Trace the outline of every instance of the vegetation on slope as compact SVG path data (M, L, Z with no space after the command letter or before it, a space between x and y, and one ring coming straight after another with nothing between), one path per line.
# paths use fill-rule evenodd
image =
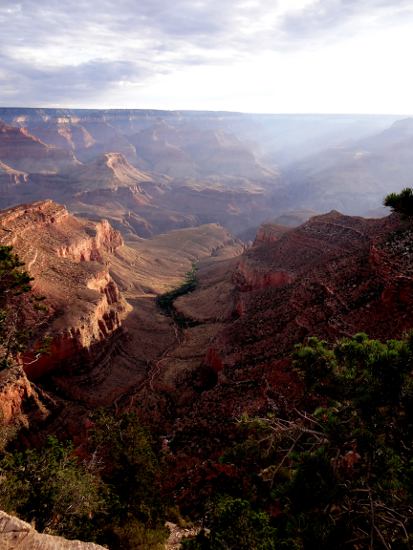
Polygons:
M296 348L292 363L302 379L304 397L300 407L281 416L243 417L237 422L238 442L221 455L220 493L205 505L204 528L196 538L185 542L185 548L193 550L244 550L362 548L407 549L413 545L413 333L400 340L376 341L361 333L331 345L314 337ZM160 453L134 415L115 416L100 411L93 418L88 440L79 457L71 443L61 443L53 436L42 449L20 450L16 441L7 441L12 429L0 434L0 508L17 514L45 532L102 543L113 549L161 549L167 534L164 525L166 506L161 496L162 476ZM9 314L8 292L16 305L29 291L30 280L24 274L14 273L22 266L10 250L3 250L5 258L1 310ZM181 287L164 296L163 308L173 312L173 300L196 287L196 273L194 267ZM23 338L9 352L6 362L25 347ZM11 339L20 329L20 325L9 325Z
M241 443L228 451L221 459L225 463L234 466L239 476L239 485L228 482L227 491L209 505L204 520L207 529L194 541L187 542L186 549L238 549L264 548L307 549L356 548L410 548L413 542L413 333L402 340L390 340L384 343L370 339L364 334L358 334L351 338L344 339L331 346L315 338L296 348L293 363L304 381L307 407L293 411L290 418L267 417L255 419L243 418L238 425L244 436Z
M194 262L191 269L185 275L183 284L176 288L166 293L159 295L156 300L157 305L168 315L172 316L176 324L181 327L189 327L197 323L177 313L174 308L174 301L179 297L194 291L198 287L197 272L198 268Z
M166 313L171 314L173 310L173 303L177 298L195 290L198 284L197 279L197 268L195 264L193 264L191 270L185 274L185 278L183 284L176 288L168 292L158 296L156 301L160 308L164 310Z
M71 443L61 443L54 437L50 437L42 449L28 449L20 451L13 447L13 442L0 455L0 508L34 524L38 531L107 544L111 549L161 549L168 533L164 526L165 505L160 497L160 467L149 436L132 413L115 418L108 413L100 412L95 415L85 458L80 458Z
M43 298L34 295L31 286L32 277L22 268L24 264L19 259L17 255L13 253L11 246L0 246L0 371L11 366L19 353L25 351L30 341L34 324L39 324L39 318L45 309L42 303ZM47 346L47 341L44 341L44 349L38 349L39 354L45 351Z
M0 424L0 508L34 524L39 531L74 538L97 541L109 545L111 549L136 548L162 548L167 531L164 527L164 506L160 496L160 467L149 435L134 415L113 416L102 412L95 414L86 449L82 449L83 457L78 456L71 442L59 442L56 437L50 436L41 449L31 448L21 449L17 427ZM11 247L0 246L0 370L19 364L19 353L26 351L32 335L32 329L39 320L44 310L41 298L35 296L31 287L31 279ZM39 356L45 350L37 348L36 352Z

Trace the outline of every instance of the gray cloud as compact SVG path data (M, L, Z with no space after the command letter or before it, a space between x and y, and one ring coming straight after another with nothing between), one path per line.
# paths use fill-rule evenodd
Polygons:
M138 84L158 74L164 74L191 65L228 63L240 58L256 55L263 51L299 48L308 43L316 45L349 33L361 32L365 16L370 15L377 25L412 16L411 0L317 0L302 10L286 14L269 26L265 24L277 5L266 0L249 1L231 0L127 0L30 0L2 0L0 7L0 103L49 104L67 102L75 103L91 97L100 98L122 80Z
M371 20L370 25L378 27L389 24L391 18L394 21L413 16L413 8L410 0L317 0L304 9L297 13L286 15L280 25L280 29L288 42L299 43L308 39L317 40L324 39L333 36L337 37L337 32L355 34L363 30L367 15Z
M121 61L115 62L108 62L104 60L95 60L81 64L52 68L45 68L37 67L23 61L17 65L8 57L0 56L0 65L7 75L1 90L3 101L8 99L13 103L16 97L24 104L32 104L34 98L46 105L52 105L64 103L76 105L76 102L90 99L91 94L95 98L103 97L108 90L120 81L131 79L146 79L148 71L130 62Z

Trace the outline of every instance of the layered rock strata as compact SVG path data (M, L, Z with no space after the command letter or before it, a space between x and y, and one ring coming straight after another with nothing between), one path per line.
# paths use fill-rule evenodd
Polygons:
M46 333L52 336L50 353L36 360L29 357L25 358L25 369L30 379L37 379L46 373L60 368L62 363L82 352L88 353L117 331L130 308L121 295L105 264L104 256L123 244L120 234L104 221L96 223L78 220L70 215L66 208L51 201L43 201L6 210L0 214L0 244L13 246L15 251L24 262L27 270L34 279L33 286L35 293L46 296L47 318L39 329L39 336Z

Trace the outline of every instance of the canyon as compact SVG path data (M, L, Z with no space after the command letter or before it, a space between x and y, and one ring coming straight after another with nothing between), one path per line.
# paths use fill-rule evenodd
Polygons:
M126 244L119 232L113 229L107 221L91 222L73 217L66 208L49 200L12 208L0 215L0 245L13 247L34 279L33 290L36 295L43 296L47 313L37 325L32 344L33 351L22 356L22 369L13 374L4 372L1 405L5 420L24 415L25 401L36 399L44 409L42 401L26 378L41 385L43 379L49 380L41 396L58 411L68 398L84 407L107 405L135 387L144 385L148 367L175 339L173 323L158 312L154 300L155 294L169 289L180 281L193 262L212 255L217 258L239 254L243 246L220 226L212 224L166 234L152 240L136 240ZM37 349L45 337L50 339L48 353L38 357ZM80 410L75 405L76 415Z
M412 327L413 253L400 253L411 236L411 226L394 215L377 220L346 216L335 211L314 217L297 228L267 224L259 231L253 246L246 249L223 228L214 224L174 231L148 239L125 240L106 222L90 222L72 216L65 208L49 200L6 210L0 216L2 231L1 244L12 244L34 278L33 289L46 297L47 317L35 336L52 335L50 354L35 359L35 351L22 357L22 366L2 373L1 400L4 419L21 418L28 437L38 438L42 432L66 435L80 443L84 437L90 411L99 406L112 406L118 411L135 411L159 438L169 440L170 487L182 507L190 506L197 490L212 490L220 470L213 458L232 436L235 421L241 414L258 415L265 411L280 411L293 406L301 394L300 383L289 360L294 344L314 335L331 340L363 331L376 338L398 337ZM197 289L174 300L172 317L164 314L156 304L155 296L179 285L194 261L197 266ZM212 482L204 486L207 470Z
M299 224L313 214L336 209L349 214L363 215L378 209L384 194L404 184L410 172L408 149L410 120L387 116L258 115L180 111L124 110L21 109L1 108L0 155L0 207L6 208L21 203L50 199L66 204L73 213L95 219L105 217L121 232L147 237L173 229L192 227L206 223L219 223L241 238L252 241L259 224L298 210L303 213L289 218Z
M198 513L199 501L213 495L230 468L220 462L221 452L237 439L237 425L242 417L289 415L303 398L303 383L291 363L294 346L314 336L332 343L362 331L377 339L399 338L412 328L413 255L411 222L379 208L385 193L405 184L410 160L411 120L398 121L393 117L284 117L230 113L0 109L0 184L0 246L11 246L32 278L33 293L42 305L41 312L26 312L33 328L28 349L0 374L0 413L5 425L17 424L22 444L40 446L50 434L73 441L77 452L84 453L93 412L104 407L115 415L135 412L161 448L166 469L162 489L186 513ZM182 286L190 273L195 279L194 287L175 298L166 310L158 298ZM3 539L13 519L2 515ZM35 542L41 535L29 531ZM370 211L371 217L353 216Z

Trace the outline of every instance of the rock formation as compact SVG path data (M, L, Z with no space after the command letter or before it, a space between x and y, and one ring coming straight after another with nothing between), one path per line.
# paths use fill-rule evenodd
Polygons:
M155 294L179 285L195 260L213 255L217 258L239 254L243 247L225 229L215 224L167 233L149 241L135 239L125 245L118 231L114 230L107 221L93 222L78 219L69 214L66 208L51 201L43 201L6 210L0 214L0 243L12 245L34 279L33 286L36 293L44 296L48 310L45 318L36 326L35 341L41 342L45 334L52 337L49 353L38 358L35 345L32 351L23 355L23 365L28 378L41 386L44 380L50 395L40 395L39 404L46 400L45 417L51 408L56 416L63 407L66 416L70 407L78 417L86 412L78 410L79 404L90 406L108 405L132 388L144 386L148 367L176 338L172 322L158 311L154 302ZM25 378L6 378L2 387L4 416L8 418L17 411L24 413L27 401L35 399L35 391ZM80 422L74 423L70 412L65 428L71 435L78 434ZM61 400L62 396L77 403L69 406ZM54 428L61 429L61 422L57 419ZM53 403L57 389L59 398Z
M67 175L75 191L90 191L108 189L116 189L120 187L137 187L140 183L153 181L153 176L139 170L131 165L121 153L105 153L86 165L78 167Z
M284 355L292 345L308 335L317 335L331 339L363 331L374 337L402 336L403 331L412 326L410 311L412 304L408 297L411 280L410 266L411 258L410 253L395 255L391 236L400 223L396 217L373 220L344 216L334 211L325 215L315 217L295 230L291 230L274 242L257 241L254 247L245 253L234 273L234 282L238 291L236 302L240 317L223 336L225 362L231 365L240 361L239 343L242 342L242 363L270 360ZM391 328L387 327L389 314L393 320Z
M67 540L61 537L38 533L31 525L15 517L0 511L0 547L4 550L103 550L102 546L91 543L72 540Z
M23 128L18 128L10 126L0 120L0 161L10 166L15 170L27 172L56 172L61 169L70 166L74 166L77 162L73 154L55 147L49 146Z
M78 121L75 117L73 118L63 116L55 118L57 120L39 121L35 121L28 126L30 132L40 138L44 143L82 155L86 151L95 145L96 141L92 136Z
M46 201L18 207L2 212L0 216L0 244L12 246L24 262L29 273L35 278L34 287L35 292L45 296L48 309L48 322L44 323L43 331L49 333L53 338L50 355L45 355L37 361L27 359L25 369L31 379L37 378L52 370L62 367L63 362L71 359L81 351L88 351L119 329L122 321L130 308L120 294L104 262L104 253L110 253L123 244L120 234L112 229L107 222L92 223L78 220L72 217L65 208L50 201Z

